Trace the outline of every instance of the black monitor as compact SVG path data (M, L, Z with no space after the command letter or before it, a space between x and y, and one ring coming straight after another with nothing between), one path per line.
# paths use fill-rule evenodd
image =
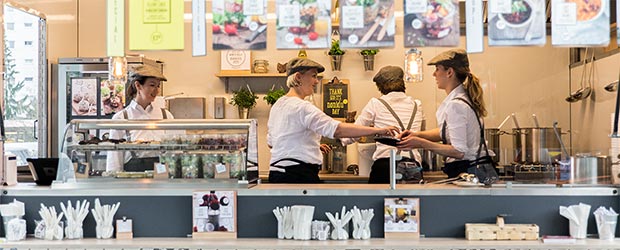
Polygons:
M45 185L49 186L56 178L58 166L59 158L27 158L28 165L30 170L37 185Z

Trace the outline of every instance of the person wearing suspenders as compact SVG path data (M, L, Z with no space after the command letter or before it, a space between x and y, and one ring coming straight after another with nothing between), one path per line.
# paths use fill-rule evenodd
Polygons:
M356 120L354 124L365 126L383 127L394 126L400 127L402 131L407 130L417 132L421 130L424 115L422 110L421 101L413 98L405 94L406 87L403 79L404 75L402 68L395 66L385 66L378 71L373 80L382 96L378 98L371 98ZM389 183L389 151L395 147L376 142L376 149L373 155L374 162L372 166L368 182L370 184ZM410 150L399 152L403 158L409 158L419 163L421 162L421 156L417 150ZM350 144L357 139L342 139L342 144Z
M453 49L441 53L433 58L428 64L436 67L433 75L439 89L445 90L447 96L437 109L436 117L439 128L420 132L406 131L399 135L400 140L398 149L405 150L416 148L423 148L447 157L443 171L450 178L457 177L460 173L473 172L469 161L476 160L480 143L480 125L487 112L483 99L483 92L478 77L471 73L467 52L462 49ZM436 143L440 141L444 143Z
M303 99L313 94L314 88L319 82L317 74L325 70L323 66L311 60L303 58L294 58L287 63L287 85L290 89L286 95L278 99L269 112L267 143L271 150L269 183L321 183L318 175L323 159L320 147L320 140L321 136L332 138L358 137L376 134L391 135L399 130L393 126L381 128L368 127L344 123L333 119L311 103Z
M156 68L147 64L136 67L131 73L127 84L126 93L126 97L129 103L123 110L115 114L111 119L138 119L142 120L157 119L173 119L172 114L163 108L154 107L153 103L161 88L161 81L167 81L166 77ZM107 153L106 166L106 171L138 171L153 170L154 163L159 161L158 155L149 155L145 152L134 152L110 151ZM109 139L118 139L125 138L128 142L143 141L160 141L165 131L153 130L110 130L109 135Z

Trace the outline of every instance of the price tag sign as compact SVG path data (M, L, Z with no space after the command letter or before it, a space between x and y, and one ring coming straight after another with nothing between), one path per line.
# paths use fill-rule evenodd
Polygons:
M489 3L489 9L491 13L511 13L512 11L512 0L490 0Z
M226 166L223 164L220 163L216 165L215 168L217 173L222 173L226 172Z
M203 206L199 207L195 207L194 212L194 217L197 218L208 218L208 207L206 206Z
M406 0L405 3L405 10L406 14L418 13L422 13L426 12L427 7L428 3L428 0Z
M155 164L154 168L156 173L158 174L162 174L167 172L166 165L161 163L155 163Z
M297 3L293 5L279 5L278 8L278 25L281 27L296 27L300 26L300 7Z
M264 15L264 0L244 0L243 3L243 14L247 16L256 15Z
M130 219L123 220L121 219L122 220L117 220L117 232L120 233L131 233L132 231L132 220Z
M577 21L577 8L576 3L565 3L555 1L552 10L553 20L553 24L564 25L575 25Z
M353 29L364 28L364 11L363 6L342 6L342 16L341 20L342 24L342 28L349 29Z

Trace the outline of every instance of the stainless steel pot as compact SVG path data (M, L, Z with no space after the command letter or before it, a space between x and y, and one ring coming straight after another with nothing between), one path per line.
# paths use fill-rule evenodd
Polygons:
M552 127L541 127L539 128L514 128L512 133L513 137L514 160L516 163L531 164L551 164L561 159L561 147L559 142L555 135ZM560 127L557 131L561 133Z
M487 141L487 145L489 150L491 150L495 153L495 157L492 157L495 162L499 163L500 161L500 130L497 128L486 128L485 131L485 138Z
M581 155L571 156L571 183L588 184L597 184L602 177L609 177L611 173L611 157L603 155L597 156Z
M444 157L433 152L429 150L422 150L421 154L422 156L422 164L424 171L441 171L444 165Z

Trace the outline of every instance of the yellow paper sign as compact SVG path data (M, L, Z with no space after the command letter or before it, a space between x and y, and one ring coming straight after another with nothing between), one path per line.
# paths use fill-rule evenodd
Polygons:
M184 50L184 24L183 20L184 0L130 0L129 13L130 24L129 31L129 42L130 50Z

